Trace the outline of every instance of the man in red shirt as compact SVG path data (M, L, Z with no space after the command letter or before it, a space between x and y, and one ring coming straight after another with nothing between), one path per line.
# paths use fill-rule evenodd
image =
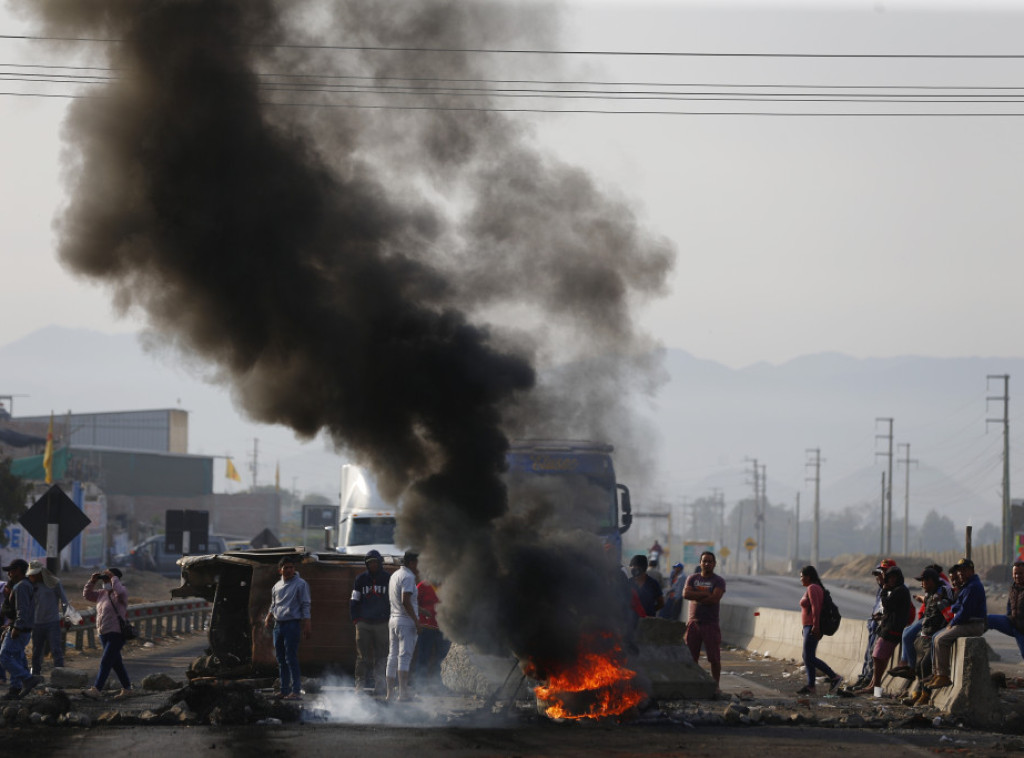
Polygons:
M418 687L440 687L440 666L450 647L450 641L445 638L438 625L436 613L437 606L440 602L436 586L426 581L422 581L417 584L418 601L421 630L416 647L415 672Z

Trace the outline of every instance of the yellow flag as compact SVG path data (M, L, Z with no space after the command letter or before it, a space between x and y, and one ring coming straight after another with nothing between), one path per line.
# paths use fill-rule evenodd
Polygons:
M277 462L275 472L275 491L280 491L280 469L279 462Z
M51 417L47 434L43 458L43 465L45 473L45 484L52 484L53 478L52 474L53 458L53 413L51 410Z
M231 459L227 457L226 464L226 469L225 476L229 479L239 482L241 482L241 478Z

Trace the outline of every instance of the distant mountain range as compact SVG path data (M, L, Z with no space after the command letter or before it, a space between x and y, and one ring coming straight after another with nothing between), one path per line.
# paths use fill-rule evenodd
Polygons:
M778 365L761 363L737 370L676 350L665 351L666 380L655 397L635 405L650 434L633 454L650 464L643 475L631 473L629 464L619 469L623 479L638 477L632 483L639 508L705 497L720 489L729 508L738 500L752 496L753 458L767 467L767 497L773 504L792 505L800 492L802 517L814 503L808 449L821 449L821 508L879 508L882 470L887 470L888 425L875 419L893 417L893 512L902 519L906 476L902 443L910 443L910 521L919 524L932 508L958 523L1001 522L1002 426L985 420L1002 418L1002 403L985 401L1003 394L1002 380L985 381L988 375L1010 374L1011 461L1021 442L1013 379L1024 380L1024 358L915 358L857 359L833 353L806 356ZM228 390L203 380L200 368L190 367L135 335L49 327L0 347L0 394L29 395L14 398L14 415L182 407L190 412L190 452L234 456L247 486L252 479L247 467L257 449L259 484L272 484L279 462L282 487L337 497L342 459L319 441L301 443L289 430L250 423L233 408ZM1024 466L1011 466L1011 482L1024 482Z

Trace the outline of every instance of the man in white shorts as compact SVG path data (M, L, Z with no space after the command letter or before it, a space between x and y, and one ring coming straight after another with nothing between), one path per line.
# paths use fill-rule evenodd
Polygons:
M386 670L387 691L386 702L410 700L409 681L411 664L420 627L418 619L417 582L418 554L408 550L404 555L402 567L392 575L389 584L390 617L389 622L389 652Z

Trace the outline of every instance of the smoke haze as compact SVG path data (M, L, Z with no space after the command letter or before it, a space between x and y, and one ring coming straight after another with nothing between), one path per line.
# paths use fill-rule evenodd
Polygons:
M152 331L231 388L236 404L256 421L286 425L307 438L323 431L375 473L382 495L404 501L400 537L424 551L423 567L443 584L442 622L453 638L483 647L511 648L539 660L562 660L574 650L581 623L608 606L610 587L595 578L611 568L595 536L581 529L553 527L545 497L509 510L502 476L508 436L598 437L628 448L629 425L619 403L629 388L650 386L653 366L636 357L652 348L634 330L630 308L662 290L674 256L667 241L646 232L626 203L596 185L587 174L535 149L526 124L510 114L469 109L510 104L454 94L456 83L529 77L534 66L553 76L549 57L481 55L465 49L557 47L557 17L547 6L422 0L408 3L281 3L264 0L116 0L88 3L66 0L34 5L52 35L120 40L101 46L115 77L109 85L72 104L65 128L68 205L59 220L61 260L75 272L106 285L122 311L142 310ZM384 97L344 94L357 84L391 91ZM444 91L434 96L395 94L422 85ZM352 104L406 106L416 110L353 108Z

